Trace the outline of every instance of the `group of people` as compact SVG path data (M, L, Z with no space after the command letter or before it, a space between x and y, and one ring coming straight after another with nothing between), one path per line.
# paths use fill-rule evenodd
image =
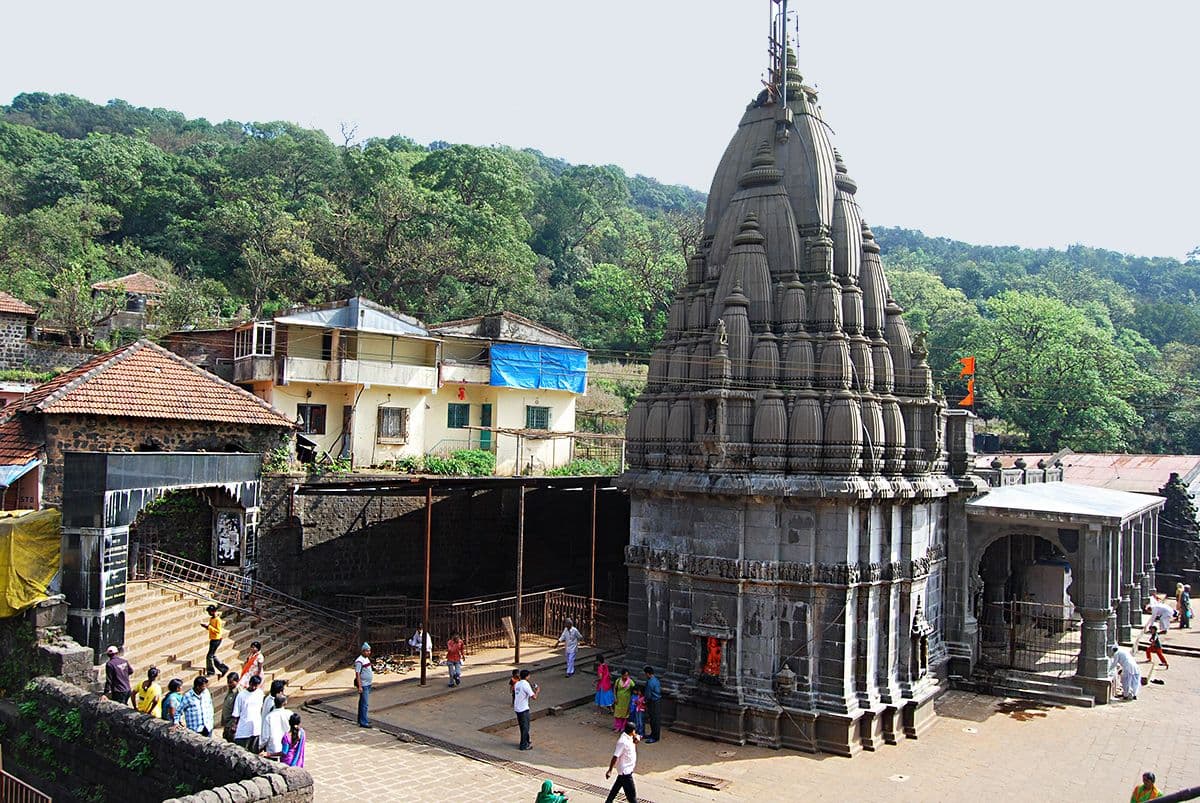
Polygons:
M638 736L644 736L648 745L657 742L661 737L661 705L662 693L661 684L652 667L646 666L642 669L645 679L640 686L632 677L629 669L623 668L618 678L614 681L609 667L603 655L597 655L596 666L597 679L594 700L598 708L611 711L613 718L613 732L622 733L627 723L632 723Z
M613 729L618 735L605 777L609 779L617 773L606 802L612 803L621 791L630 803L637 802L634 774L637 760L637 745L642 742L653 744L661 738L661 710L662 688L653 668L649 666L642 668L645 679L640 685L632 679L629 669L623 669L615 682L604 655L597 655L595 666L597 677L594 700L597 706L613 714ZM530 733L531 703L539 697L540 686L534 682L530 669L513 670L509 684L513 708L520 734L518 750L529 750L533 747ZM567 678L575 674L575 653L581 638L570 621L558 643L567 645ZM536 803L561 803L567 799L564 794L554 790L551 781L545 781Z
M370 728L369 709L370 692L373 683L374 667L372 661L372 648L368 642L363 642L360 648L360 653L354 663L354 686L359 695L357 718L358 725L363 728ZM457 632L453 632L446 645L446 664L448 672L448 686L452 688L461 685L462 669L466 654L466 643ZM413 636L408 641L409 647L419 655L424 649L427 658L432 659L432 637L419 626Z
M300 714L287 709L286 680L272 680L268 694L263 691L265 661L260 642L254 641L240 673L231 671L216 655L225 634L225 627L216 606L208 606L209 621L204 625L209 635L206 671L193 679L191 688L184 692L182 678L170 679L165 694L159 682L160 670L152 665L147 671L146 678L134 687L132 681L134 671L117 646L109 646L106 651L104 695L108 699L123 705L131 704L142 713L168 721L176 727L207 737L213 736L217 725L209 680L219 670L229 687L222 706L222 738L250 751L292 766L303 767L306 737Z
M1154 599L1142 609L1151 618L1144 630L1147 638L1145 646L1146 663L1153 665L1155 657L1164 670L1170 668L1162 647L1162 638L1169 630L1173 622L1177 622L1180 629L1189 629L1192 616L1190 585L1179 583L1176 588L1176 604L1174 608L1165 602ZM1118 645L1111 645L1110 651L1109 675L1113 682L1114 693L1119 683L1120 689L1119 698L1128 701L1136 700L1140 687L1143 682L1140 669L1132 653L1121 649Z

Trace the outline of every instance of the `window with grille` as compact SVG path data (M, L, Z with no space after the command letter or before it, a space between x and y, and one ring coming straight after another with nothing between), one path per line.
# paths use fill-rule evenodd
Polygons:
M469 425L469 416L470 404L448 403L447 422L447 427L453 429L464 428Z
M409 409L397 407L379 407L378 411L377 424L377 440L393 442L407 442L408 432Z
M550 430L550 408L545 406L526 406L526 429Z
M301 425L301 433L322 435L326 433L326 421L327 405L297 404L297 423Z

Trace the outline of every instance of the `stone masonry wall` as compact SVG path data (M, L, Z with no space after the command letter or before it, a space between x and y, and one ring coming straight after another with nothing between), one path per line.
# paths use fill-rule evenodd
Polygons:
M47 371L72 368L97 355L95 351L86 348L67 346L62 344L38 341L23 342L23 364L13 367L22 367L36 371ZM24 339L24 329L21 335Z
M96 416L45 415L44 430L46 457L43 493L44 503L51 506L60 504L62 498L63 454L69 451L189 451L265 453L278 446L284 433L283 428L199 421L127 418Z
M0 370L15 369L23 367L26 360L26 348L28 320L25 316L4 313L0 313Z
M117 704L54 678L37 678L19 705L0 704L0 741L4 745L5 768L58 800L85 800L130 803L155 803L166 800L176 803L209 803L213 801L271 801L275 803L301 803L315 799L312 778L306 771L263 759L229 743L173 728L166 722Z
M330 597L337 594L419 593L423 585L424 497L319 496L298 494L289 502L292 487L304 482L303 476L264 475L259 522L260 580L297 596ZM435 497L432 515L431 585L435 599L452 599L512 591L515 586L517 492L515 488ZM586 591L590 566L591 492L529 490L526 499L525 556L524 584L527 589L566 586ZM597 520L597 595L603 598L624 600L626 574L623 549L628 542L628 496L613 491L600 493Z

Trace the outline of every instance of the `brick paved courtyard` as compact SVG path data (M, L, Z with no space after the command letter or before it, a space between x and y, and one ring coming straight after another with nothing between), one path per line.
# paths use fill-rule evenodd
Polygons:
M1154 769L1162 789L1200 785L1195 739L1187 735L1200 700L1200 659L1176 656L1169 671L1154 674L1166 684L1147 686L1137 701L1089 709L1047 707L954 691L940 698L936 723L921 739L849 759L717 744L668 733L663 742L639 750L638 791L652 801L831 800L886 798L904 801L940 799L1125 800L1143 769ZM322 712L304 711L310 738L308 765L317 781L317 800L475 801L531 803L540 783L535 777L418 744L409 744L377 729L364 730ZM458 744L508 762L525 762L545 772L595 786L604 784L603 775L612 741L611 720L585 705L533 722L534 751L515 751L515 727L479 730L480 722L505 722L506 681L479 677L476 685L429 697L431 690L373 695L381 704L377 721ZM567 681L549 666L539 673L543 705L578 695L591 679ZM688 770L732 781L725 791L715 792L681 784L675 779ZM569 789L571 801L595 801L603 797ZM348 711L354 701L343 699L326 702Z

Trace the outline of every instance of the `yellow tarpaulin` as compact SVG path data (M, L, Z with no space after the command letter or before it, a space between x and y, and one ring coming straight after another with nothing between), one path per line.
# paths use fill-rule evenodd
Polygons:
M37 511L0 511L0 618L11 617L49 596L49 585L59 571L61 556L61 513L54 509Z

